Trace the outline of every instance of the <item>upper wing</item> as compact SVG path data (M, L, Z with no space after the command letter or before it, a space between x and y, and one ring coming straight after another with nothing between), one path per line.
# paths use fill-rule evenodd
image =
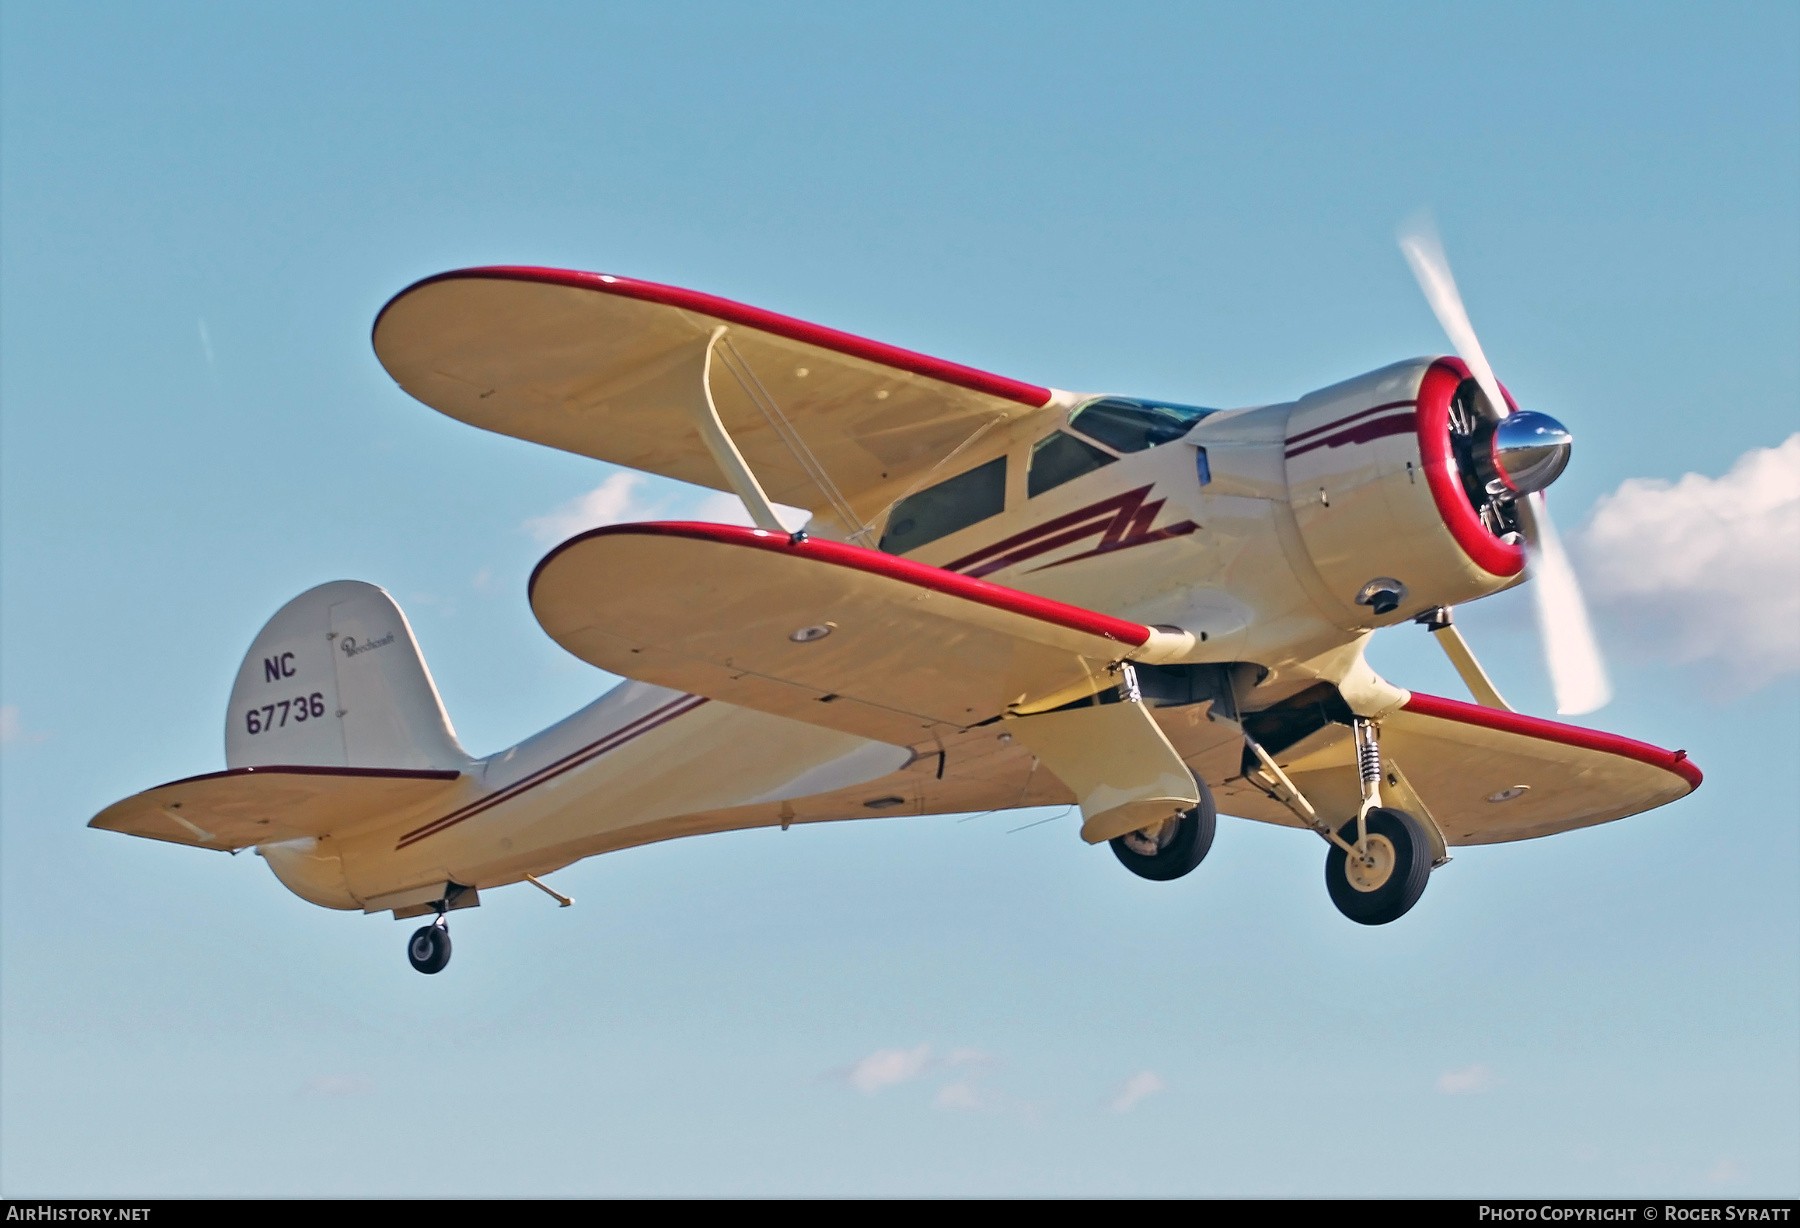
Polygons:
M733 526L666 523L609 526L578 536L547 555L531 578L530 601L540 624L559 644L590 663L618 674L896 745L910 745L1013 713L1040 712L1117 685L1109 667L1123 658L1148 659L1182 652L1193 640L856 546Z
M456 771L292 766L238 768L163 784L112 804L88 823L91 827L206 848L233 849L337 832L363 820L396 816L445 799L456 791L462 776Z
M867 525L977 435L1052 402L1051 391L697 292L614 276L546 269L500 267L456 271L421 281L391 299L376 321L372 343L381 362L405 390L429 406L476 426L692 483L728 488L684 410L700 392L705 353L717 328L725 327L710 383L721 420L772 500Z

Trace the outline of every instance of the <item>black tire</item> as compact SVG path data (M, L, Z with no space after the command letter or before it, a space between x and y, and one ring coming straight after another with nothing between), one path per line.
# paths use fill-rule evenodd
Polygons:
M1327 889L1336 908L1350 920L1368 926L1388 924L1406 914L1422 895L1431 873L1432 854L1428 835L1420 821L1401 810L1383 808L1370 811L1366 823L1371 842L1385 841L1393 859L1385 878L1368 890L1354 884L1349 873L1348 856L1342 848L1332 844L1326 856ZM1354 845L1358 827L1354 819L1339 831L1340 837Z
M1213 842L1216 828L1216 806L1207 785L1196 777L1200 804L1181 815L1178 821L1158 835L1156 852L1141 851L1132 845L1143 845L1145 839L1139 832L1112 839L1109 843L1118 860L1134 874L1151 881L1171 881L1187 875L1204 860Z
M419 928L411 937L407 947L408 960L416 971L426 974L435 974L443 970L450 960L452 950L450 937L446 929L436 925Z

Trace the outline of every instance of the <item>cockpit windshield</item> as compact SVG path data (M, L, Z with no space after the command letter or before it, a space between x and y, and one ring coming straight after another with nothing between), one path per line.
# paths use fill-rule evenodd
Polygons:
M1181 438L1202 418L1217 411L1213 409L1119 397L1107 397L1090 402L1078 409L1069 421L1069 428L1121 453L1136 452Z

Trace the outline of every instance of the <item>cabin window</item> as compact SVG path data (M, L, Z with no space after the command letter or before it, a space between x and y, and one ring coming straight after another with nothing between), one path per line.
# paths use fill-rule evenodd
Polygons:
M1076 411L1069 423L1071 429L1121 453L1136 452L1184 437L1202 417L1219 411L1205 408L1116 397L1109 397L1090 402Z
M880 551L901 555L1004 511L1006 479L1006 457L1000 458L909 496L901 501L892 512L879 544Z
M1028 475L1028 497L1033 497L1114 461L1116 457L1066 432L1058 431L1035 443L1032 450Z

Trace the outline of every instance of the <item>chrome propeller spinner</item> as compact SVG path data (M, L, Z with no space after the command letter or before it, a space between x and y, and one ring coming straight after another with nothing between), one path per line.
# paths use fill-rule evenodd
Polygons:
M1515 498L1545 490L1567 467L1572 449L1572 435L1558 420L1536 411L1516 411L1495 422L1487 423L1476 433L1473 457L1488 494L1497 498Z

